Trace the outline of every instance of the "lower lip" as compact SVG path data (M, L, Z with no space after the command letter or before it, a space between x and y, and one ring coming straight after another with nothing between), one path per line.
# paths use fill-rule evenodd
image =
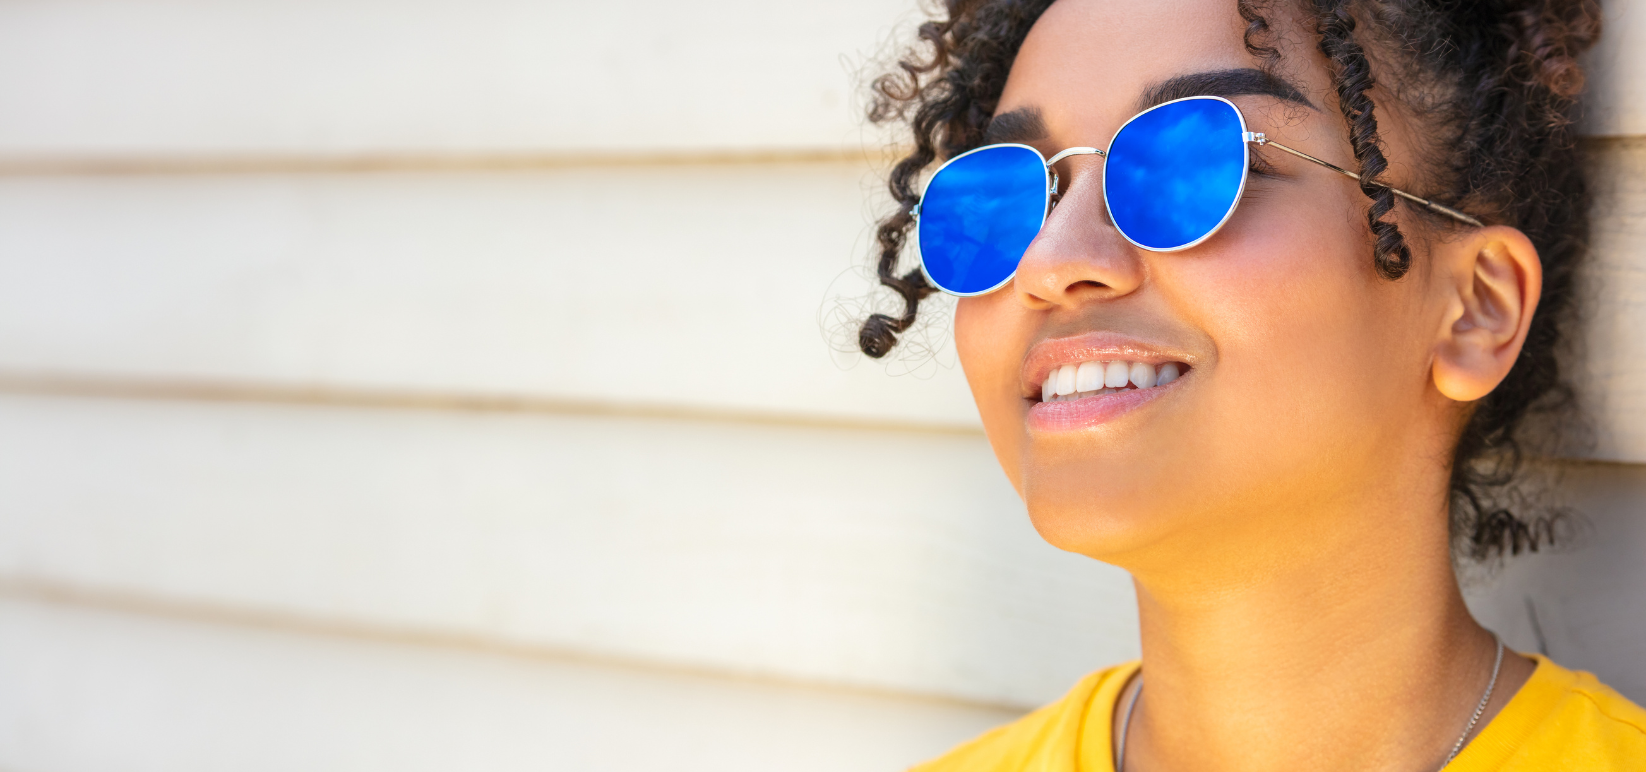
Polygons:
M1059 432L1083 430L1110 422L1154 400L1177 385L1180 380L1169 384L1145 389L1134 389L1112 394L1091 396L1069 401L1038 402L1030 409L1028 420L1030 429L1039 432Z

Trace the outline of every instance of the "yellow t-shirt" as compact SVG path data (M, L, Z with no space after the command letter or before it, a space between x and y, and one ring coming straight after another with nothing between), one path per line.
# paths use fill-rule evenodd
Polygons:
M1535 672L1511 700L1448 766L1446 772L1616 772L1646 770L1646 712L1585 672L1570 671L1537 654ZM1120 691L1139 666L1135 662L1098 672L1085 678L1062 699L958 747L941 758L914 768L913 772L1113 772L1111 741L1112 712Z

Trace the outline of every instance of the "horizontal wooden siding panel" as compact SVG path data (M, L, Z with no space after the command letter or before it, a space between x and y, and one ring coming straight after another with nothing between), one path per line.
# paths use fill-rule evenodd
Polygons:
M517 173L0 178L0 375L24 373L146 381L191 380L284 388L480 395L875 421L921 422L975 431L979 421L953 354L893 362L893 372L915 369L913 377L889 377L884 366L831 352L831 345L851 347L862 312L848 304L865 298L870 219L879 207L867 165L842 163L575 168ZM932 301L930 340L946 345L945 303Z
M895 697L809 689L440 647L333 638L32 602L0 596L0 768L22 772L144 772L440 770L623 772L659 770L835 772L848 769L901 770L1014 715L1010 712Z
M1035 533L982 437L950 434L722 424L711 421L0 396L0 578L345 625L361 625L812 682L844 684L1021 706L1052 699L1083 673L1136 655L1135 604L1124 572L1047 546Z
M914 9L913 0L846 0L842 2L579 3L515 0L390 2L383 0L216 2L209 0L19 0L0 4L0 157L290 157L398 154L549 154L859 149L864 145L857 64L872 56Z

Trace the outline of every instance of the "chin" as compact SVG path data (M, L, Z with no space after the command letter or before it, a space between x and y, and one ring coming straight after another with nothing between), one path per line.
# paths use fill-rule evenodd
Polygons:
M1031 523L1042 538L1054 547L1112 563L1120 556L1132 552L1160 539L1169 528L1171 517L1157 506L1151 506L1135 497L1096 494L1088 484L1075 489L1047 490L1045 486L1038 486L1031 481L1025 487L1025 500Z

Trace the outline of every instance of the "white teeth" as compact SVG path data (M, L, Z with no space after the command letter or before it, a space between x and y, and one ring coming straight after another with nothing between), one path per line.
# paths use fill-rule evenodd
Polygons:
M1110 388L1117 388L1124 387L1129 379L1129 367L1127 362L1121 361L1112 361L1105 364L1104 377L1104 386Z
M1103 388L1104 384L1104 372L1103 363L1094 361L1080 364L1077 371L1076 380L1076 390L1080 392L1091 391Z
M1165 385L1179 378L1182 372L1181 364L1170 362L1157 366L1142 362L1110 361L1090 361L1077 364L1064 365L1051 371L1042 383L1041 402L1070 401L1088 396L1112 394L1122 391L1130 384L1142 389Z
M1077 368L1073 365L1066 365L1057 370L1057 381L1055 393L1059 396L1075 393L1075 385Z
M1132 363L1129 372L1129 381L1139 388L1148 388L1155 385L1156 371L1154 366L1143 362Z
M1166 363L1161 366L1154 385L1158 386L1162 386L1176 380L1180 375L1179 367L1177 363Z

